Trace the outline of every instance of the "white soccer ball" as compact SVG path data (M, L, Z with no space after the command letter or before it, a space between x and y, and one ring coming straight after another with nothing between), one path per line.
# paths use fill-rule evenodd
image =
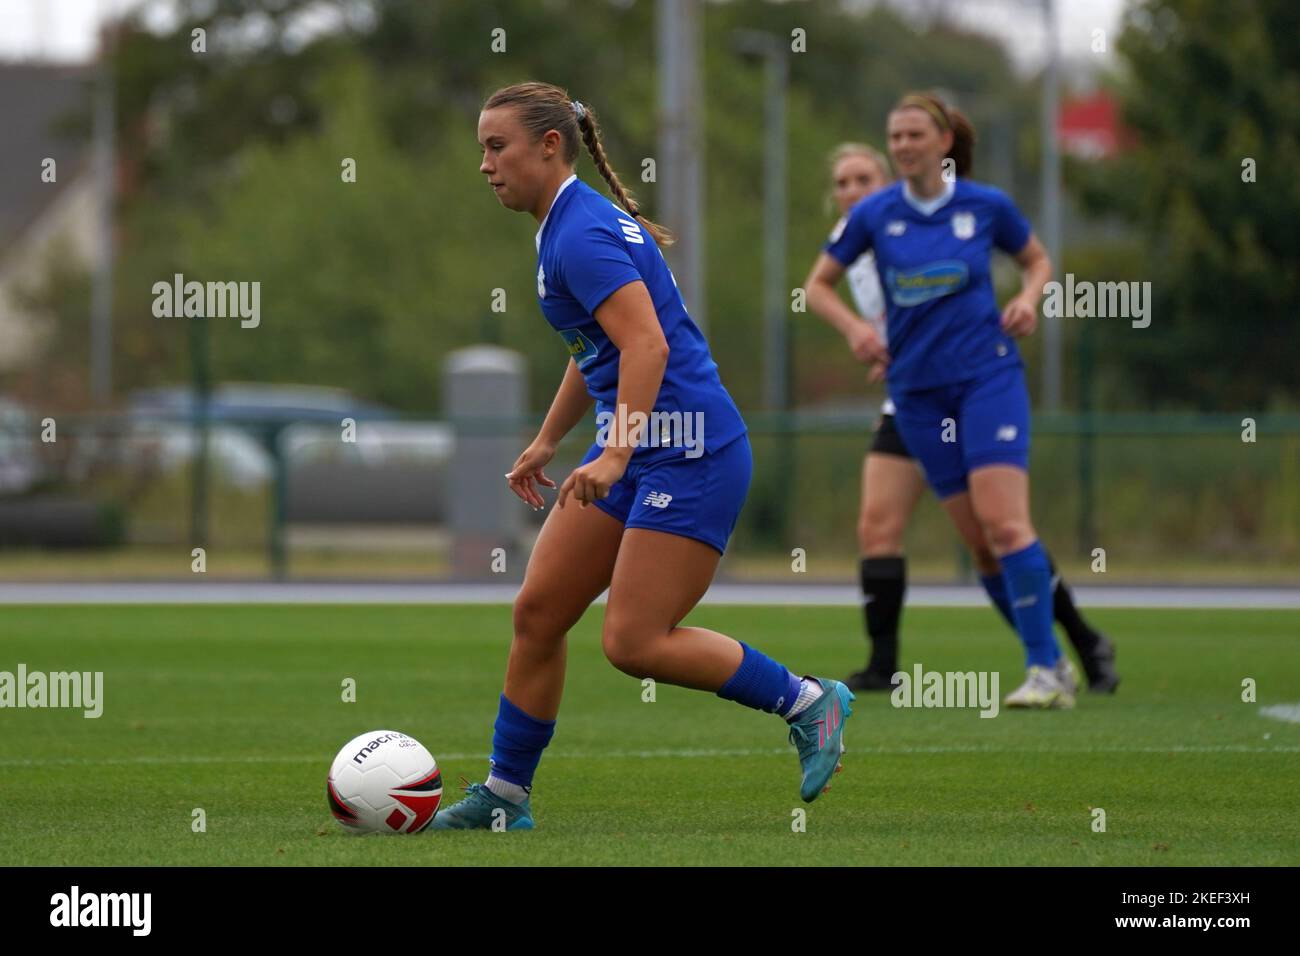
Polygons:
M356 737L343 747L334 760L327 781L327 798L332 814L346 830L358 833L410 834L423 830L432 821L441 801L442 787L440 771L432 754L412 737L395 731L379 730Z

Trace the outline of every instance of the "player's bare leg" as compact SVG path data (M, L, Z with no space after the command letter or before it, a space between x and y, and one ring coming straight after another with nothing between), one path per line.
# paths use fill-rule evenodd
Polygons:
M564 683L568 631L609 584L623 532L622 523L597 507L552 509L536 541L513 612L514 632L494 734L492 769L485 783L466 783L466 798L436 814L430 829L533 829L529 798L533 773L554 729Z
M736 672L744 655L739 642L706 628L678 626L680 621L693 609L710 585L721 557L717 550L698 540L652 530L636 528L627 530L615 564L602 635L602 647L611 664L627 673L696 689L716 691Z
M1070 588L1059 575L1054 573L1052 598L1055 620L1061 625L1075 649L1087 675L1090 690L1101 693L1112 693L1118 685L1119 677L1114 666L1114 647L1106 637L1092 627L1076 606ZM968 492L947 498L942 504L971 554L982 583L993 601L1013 629L1017 626L1007 598L1000 564L988 543L983 527L976 516ZM1067 662L1060 666L1060 676L1068 682L1076 681L1073 673Z
M865 456L862 477L861 502L857 531L860 554L865 557L886 557L902 554L904 535L913 512L926 489L924 476L913 460L896 455L872 453Z
M753 708L781 714L791 726L791 740L798 746L802 770L801 797L809 803L828 788L830 778L839 768L844 720L851 714L852 693L841 682L798 676L760 652L714 630L679 624L708 589L719 561L719 552L701 541L664 532L635 528L626 531L615 567L602 635L602 646L611 663L629 675L713 692Z
M963 492L942 500L942 505L970 554L977 573L982 577L1001 574L1001 568L997 558L990 546L983 526L975 515L969 492Z
M1011 707L1051 708L1073 706L1077 683L1070 662L1060 654L1053 630L1052 572L1050 563L1030 519L1029 475L1021 468L1008 465L991 465L972 470L969 476L969 502L991 548L1001 564L1008 603L1027 656L1027 681L1006 697L1005 704Z
M992 465L972 470L969 478L971 503L975 514L985 531L986 539L995 555L1001 556L1023 549L1038 538L1030 518L1029 475L1024 469L1008 465Z
M592 602L609 587L624 530L622 523L597 507L554 508L546 519L531 554L522 585L513 604L513 635L503 692L516 705L539 720L554 720L558 713L563 688L568 634Z

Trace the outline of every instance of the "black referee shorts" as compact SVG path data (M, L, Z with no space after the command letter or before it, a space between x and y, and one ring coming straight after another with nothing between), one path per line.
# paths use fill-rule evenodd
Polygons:
M913 457L909 452L898 431L892 414L882 414L875 428L873 438L868 450L868 454L886 454L909 459Z

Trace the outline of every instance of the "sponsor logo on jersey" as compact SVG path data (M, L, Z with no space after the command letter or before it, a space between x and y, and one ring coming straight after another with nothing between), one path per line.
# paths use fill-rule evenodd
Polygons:
M891 297L897 306L910 307L957 292L966 286L969 275L969 268L963 260L941 260L924 266L918 269L903 271L891 268L887 270L886 281L891 293Z
M672 499L673 496L667 493L650 491L645 497L642 504L661 509L666 508Z
M976 222L974 214L967 211L954 213L951 221L953 233L956 238L964 240L969 239L975 234Z
M580 369L596 358L598 350L594 343L578 329L560 330L560 334L567 346L569 353Z

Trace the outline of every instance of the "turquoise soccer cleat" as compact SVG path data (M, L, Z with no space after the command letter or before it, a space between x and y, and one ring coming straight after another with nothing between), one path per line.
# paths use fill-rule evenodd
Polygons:
M856 697L842 682L832 680L808 677L809 680L817 680L824 693L790 724L790 742L796 746L803 771L800 797L806 802L811 802L828 789L831 776L840 770L840 759L844 749L842 739L844 722L852 713L850 703Z
M521 804L515 804L498 796L479 783L471 783L462 776L466 797L453 805L437 812L427 830L473 829L530 830L535 828L528 799Z

